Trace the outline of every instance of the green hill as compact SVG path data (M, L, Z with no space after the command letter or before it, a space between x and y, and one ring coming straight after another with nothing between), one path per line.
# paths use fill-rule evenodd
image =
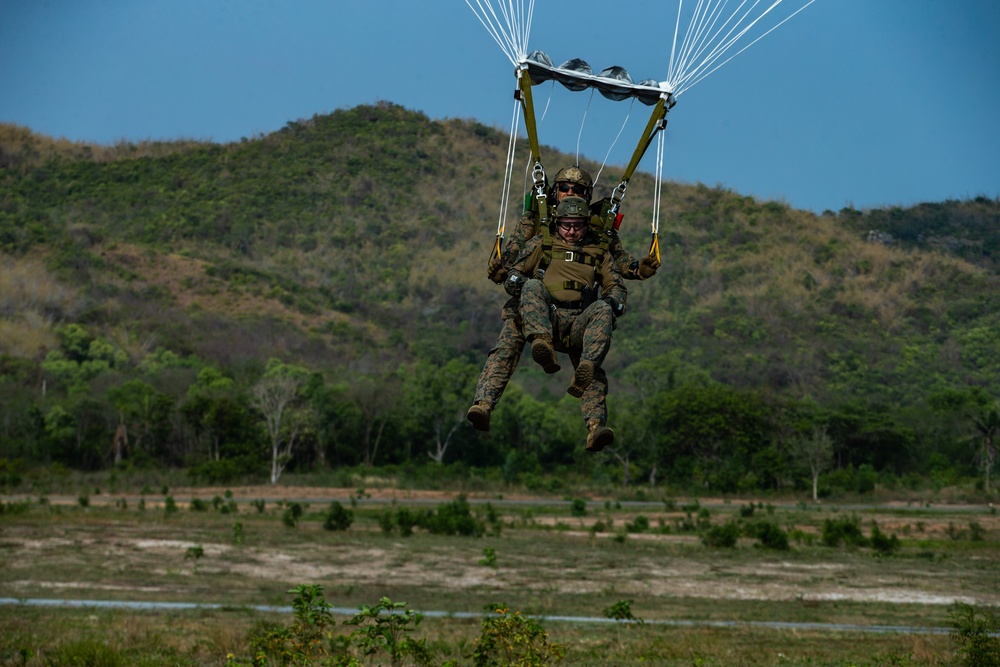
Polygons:
M147 384L162 398L164 415L129 418L144 432L149 457L189 465L206 457L206 424L179 426L200 370L211 366L247 391L273 358L315 374L328 396L327 414L310 398L314 419L296 461L360 461L344 440L361 438L377 463L411 460L460 421L482 362L498 330L503 291L485 278L485 263L495 235L507 140L502 132L468 120L435 121L392 104L379 103L294 122L271 134L224 145L191 142L89 146L50 139L15 126L0 125L0 368L9 409L0 456L58 460L52 440L92 442L90 455L68 459L74 464L106 465L116 418L108 392L132 380ZM983 198L880 210L812 214L719 188L666 183L660 228L664 265L653 280L630 284L630 308L620 323L607 366L625 437L671 412L643 401L691 387L720 388L775 410L763 440L775 446L815 422L839 432L840 466L865 464L926 471L935 452L958 465L973 465L959 441L962 420L1000 395L1000 310L996 256L1000 202ZM499 465L512 447L534 452L542 462L570 463L579 425L558 384L525 363L508 393L496 432L482 438L462 427L445 459ZM623 235L626 246L639 256L648 248L653 179L640 173L629 186ZM570 432L561 448L540 442L517 411L529 400L562 414ZM450 364L455 373L447 416L432 418L414 381L425 368L438 373ZM366 381L381 387L382 413L359 397ZM222 437L244 455L258 434ZM90 420L79 413L81 391L97 402ZM64 433L47 421L57 405L67 413ZM618 175L604 172L597 194L608 195ZM569 157L546 149L550 169L569 163ZM894 451L883 459L870 455L872 446ZM675 446L658 436L656 452Z

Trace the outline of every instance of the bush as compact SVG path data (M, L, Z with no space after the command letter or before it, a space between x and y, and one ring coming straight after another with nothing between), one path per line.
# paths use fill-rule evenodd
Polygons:
M789 538L787 532L775 524L770 522L760 522L754 528L754 535L758 539L760 547L777 550L789 550Z
M950 636L961 645L958 652L963 656L963 664L972 667L1000 667L1000 623L992 611L987 610L983 611L964 603L956 603L949 613L953 630Z
M349 529L353 521L353 512L346 509L339 501L333 501L327 511L323 525L324 529L332 531L343 530Z
M885 535L879 528L876 522L872 521L870 540L871 547L880 555L891 555L897 552L900 548L900 541L894 533L890 536Z
M821 540L824 545L830 547L836 547L842 544L849 546L867 546L868 542L861 532L860 519L856 514L849 517L840 517L836 519L826 519L823 526Z
M504 603L492 605L489 609L490 613L482 622L482 631L473 654L475 667L505 667L509 665L516 665L524 667L544 667L561 659L565 654L565 648L561 645L549 642L547 633L537 621L523 616L518 612L511 612Z
M704 545L711 548L734 548L738 540L742 533L742 529L737 521L729 521L724 524L713 526L702 533L701 540Z
M480 537L485 533L485 524L471 514L469 503L463 495L452 502L439 506L436 512L430 511L423 515L420 520L420 526L424 528L433 534L458 535Z

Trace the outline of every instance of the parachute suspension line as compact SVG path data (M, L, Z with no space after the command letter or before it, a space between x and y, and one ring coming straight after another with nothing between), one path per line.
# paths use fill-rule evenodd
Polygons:
M812 4L816 0L809 0L806 4L757 37L752 41L713 68L699 74L692 81L683 87L685 91L708 76L748 49L769 34ZM720 53L713 62L723 55ZM732 42L725 47L728 49Z
M612 150L613 150L625 128L630 118L631 112L634 106L635 98L632 99L622 125L608 149L608 150L594 180L593 186L596 187L605 166Z
M516 146L516 140L520 117L519 108L519 103L515 100L512 116L510 136L507 153L501 201L496 240L493 252L498 259L500 256L505 227L506 214L510 199L510 190L512 186L513 163Z
M576 145L575 162L576 166L580 164L580 144L589 109L592 103L594 94L594 89L590 88L590 96L587 105L584 110L583 115L578 133Z
M506 0L506 2L498 2L498 8L494 8L493 4L487 0L466 0L466 4L512 63L516 66L526 55L534 7L534 0L529 0L526 9L524 0Z
M671 51L671 61L668 72L668 80L673 87L674 95L678 96L723 66L812 4L816 0L810 0L724 60L723 56L762 20L779 6L784 0L773 0L757 17L749 18L763 0L756 0L743 12L744 7L751 0L745 0L719 25L723 3L710 7L710 0L699 0L678 52L676 48L677 33L674 37L675 43ZM691 65L697 60L701 60L697 64Z
M657 150L654 180L653 209L651 227L651 243L648 255L655 257L658 263L660 260L660 251L658 239L658 232L660 217L660 210L662 193L664 157L666 141L664 133L659 133L657 140Z

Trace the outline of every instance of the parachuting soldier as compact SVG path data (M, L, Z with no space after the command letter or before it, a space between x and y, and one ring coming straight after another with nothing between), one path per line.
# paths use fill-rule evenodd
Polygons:
M524 336L531 346L532 359L549 375L560 370L555 349L568 353L575 371L567 393L581 399L581 410L588 429L586 451L599 452L614 441L614 433L607 425L607 380L602 364L610 348L616 317L624 315L627 293L624 282L610 254L590 225L590 211L586 200L580 197L567 197L557 205L552 233L545 230L528 241L510 269L504 285L509 294L520 297L520 314Z
M477 430L488 431L491 413L514 372L525 345L525 338L521 328L518 296L512 296L504 305L502 311L502 327L495 346L489 353L478 383L473 404L467 412L467 418ZM652 255L637 260L624 249L616 230L612 229L605 231L603 220L597 215L591 219L596 232L604 234L608 244L608 250L622 277L632 280L644 280L654 275L660 262ZM506 244L500 257L492 256L488 269L489 278L500 285L506 280L509 269L525 244L539 232L538 212L529 210L521 217L515 230ZM593 189L593 180L588 172L577 165L558 170L549 193L550 203L554 206L569 196L581 197L589 204ZM606 382L600 384L606 392Z

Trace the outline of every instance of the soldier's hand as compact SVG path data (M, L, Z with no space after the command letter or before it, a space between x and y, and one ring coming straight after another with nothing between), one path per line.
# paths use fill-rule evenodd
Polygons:
M639 265L638 272L640 279L644 280L653 276L660 265L660 261L653 255L649 255L639 260Z
M488 264L488 276L490 280L497 284L502 284L507 277L508 273L507 269L505 268L501 259L495 255L492 255Z
M522 274L516 271L514 271L509 274L504 282L504 287L508 294L515 297L520 296L526 277Z

